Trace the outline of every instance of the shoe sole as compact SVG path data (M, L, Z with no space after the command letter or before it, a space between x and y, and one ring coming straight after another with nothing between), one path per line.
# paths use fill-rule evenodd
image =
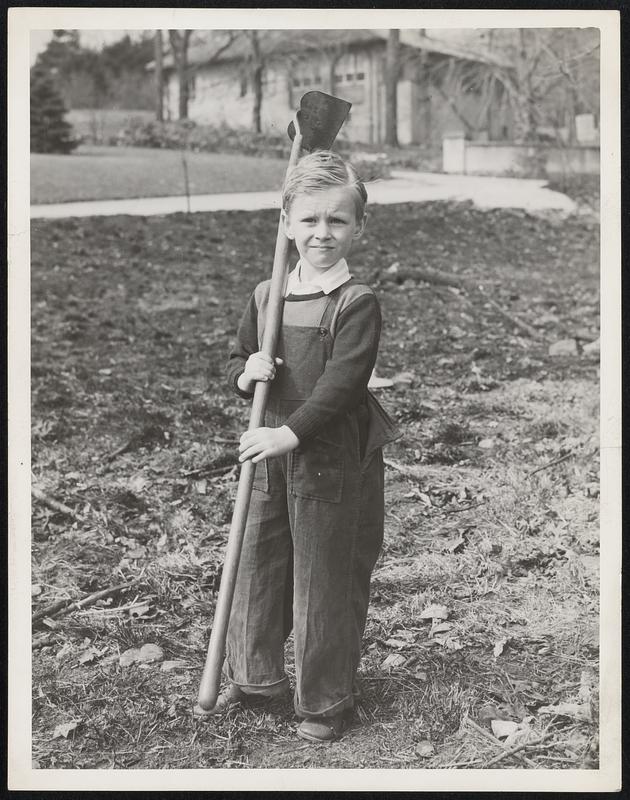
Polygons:
M329 738L320 738L303 732L298 729L297 732L298 737L302 739L310 742L319 743L329 743L333 742L337 740L341 737L341 733L337 735L333 733L333 735Z
M298 736L304 740L319 743L328 743L339 740L347 730L349 726L349 721L342 719L339 727L336 731L333 727L327 727L331 734L331 735L325 738L321 738L301 730L300 726L298 727L297 732Z

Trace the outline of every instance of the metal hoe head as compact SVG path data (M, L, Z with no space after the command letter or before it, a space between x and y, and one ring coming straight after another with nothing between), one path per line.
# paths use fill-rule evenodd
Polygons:
M302 96L297 114L297 119L302 137L302 149L309 151L324 149L330 149L351 108L351 103L319 91L310 91ZM296 132L293 120L288 127L288 135L292 141Z

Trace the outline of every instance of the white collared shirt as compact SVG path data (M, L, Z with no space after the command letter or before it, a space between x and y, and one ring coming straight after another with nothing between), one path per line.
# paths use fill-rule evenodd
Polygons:
M327 270L319 275L315 281L305 282L301 281L301 262L299 261L288 277L285 293L285 297L290 294L296 295L311 294L322 291L324 294L328 295L335 289L347 282L351 277L346 260L343 258Z

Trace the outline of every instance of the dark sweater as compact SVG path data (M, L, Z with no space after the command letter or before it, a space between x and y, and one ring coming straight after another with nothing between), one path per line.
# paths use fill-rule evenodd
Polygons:
M332 354L310 397L288 417L285 423L301 441L311 437L336 416L357 407L365 400L368 382L376 360L381 329L381 313L378 301L372 290L367 290L341 307L336 320ZM238 328L237 339L229 357L227 371L228 382L240 397L250 398L252 394L242 392L237 385L238 378L243 373L246 361L251 354L260 350L258 338L258 308L256 298L261 292L255 292L250 298ZM324 295L291 295L285 299L285 303L291 303L292 310L298 308L300 303L305 303Z

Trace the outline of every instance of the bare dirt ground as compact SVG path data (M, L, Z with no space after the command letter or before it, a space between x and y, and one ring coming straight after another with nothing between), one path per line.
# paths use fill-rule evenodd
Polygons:
M517 211L479 211L467 204L437 203L373 207L367 232L350 259L356 275L376 288L386 319L377 371L395 384L378 395L404 429L404 437L388 449L386 543L376 570L361 673L364 695L347 735L334 745L309 746L295 737L296 721L289 701L256 710L236 708L210 724L193 721L192 710L207 644L236 483L236 440L246 424L248 405L230 395L223 381L223 364L245 300L256 283L270 272L276 213L229 212L146 218L117 217L35 222L32 237L33 481L41 494L33 500L33 758L39 768L348 767L411 768L596 768L598 763L598 355L588 344L598 337L598 227L586 218L544 218ZM427 268L469 281L458 287L420 279ZM140 647L155 644L154 661L125 663ZM122 584L106 598L77 607L67 604ZM564 355L549 356L549 344L571 339Z

